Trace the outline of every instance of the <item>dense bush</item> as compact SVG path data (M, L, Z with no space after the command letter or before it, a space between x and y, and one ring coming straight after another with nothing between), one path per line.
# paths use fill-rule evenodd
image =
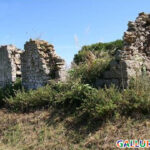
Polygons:
M80 78L82 83L89 84L93 86L95 85L96 80L102 77L103 72L109 68L110 61L113 59L107 55L107 57L103 58L99 58L91 61L87 63L77 65L73 65L75 66L69 71L71 80L74 80L79 78L79 80Z
M97 89L93 88L87 84L83 84L79 82L81 81L77 81L75 82L68 82L67 84L61 83L60 82L61 86L60 84L61 91L60 89L59 91L55 96L55 102L57 107L58 105L58 107L72 111L76 110L76 108L79 108L83 102L87 100L88 101L89 101L95 98L97 94Z
M130 113L134 112L134 113L138 112L139 113L146 113L146 114L150 113L150 81L149 77L145 76L141 76L143 77L138 77L137 79L131 80L130 87L122 92L123 100L124 98L125 102L122 106L122 108L126 110L126 112L130 114Z
M69 112L87 114L93 118L102 118L100 119L109 118L118 115L122 115L143 114L150 114L150 83L148 78L144 77L145 78L139 78L135 80L130 84L129 88L122 90L117 89L114 85L109 88L105 88L101 89L92 88L90 85L81 83L80 80L71 80L64 83L59 82L59 83L54 82L50 85L40 88L36 90L24 91L25 90L20 91L20 90L15 93L15 95L5 99L5 103L6 103L8 108L10 108L15 111L27 111L39 108L47 107L51 107L64 110Z
M6 87L2 88L0 88L0 105L1 107L4 103L4 101L5 99L10 97L11 96L15 96L15 92L19 90L22 90L21 79L19 78L17 78L16 82L14 84L6 85Z
M38 89L36 90L25 91L23 90L21 91L19 90L15 93L16 95L5 99L6 106L11 109L17 111L27 111L32 110L36 108L41 108L51 106L59 108L63 108L64 110L70 108L71 108L70 111L74 110L78 107L80 107L81 103L86 100L90 100L91 97L95 98L93 96L97 90L89 86L90 85L80 83L80 81L73 82L69 81L66 83L54 83Z
M78 66L81 63L87 62L86 61L91 59L95 57L96 58L104 58L105 56L105 54L109 54L110 56L115 55L113 54L117 51L115 50L122 49L123 45L123 41L121 40L115 40L117 41L106 43L99 43L93 44L89 46L83 46L81 50L74 56L74 61Z
M112 87L98 90L97 93L96 97L95 98L90 100L91 101L85 100L83 104L82 102L81 108L84 112L88 113L90 116L98 118L104 118L109 116L109 117L114 115L114 114L118 112L119 108L118 110L118 103L121 102L122 102L122 96L120 92L113 86Z
M93 116L94 117L102 118L107 117L111 117L117 114L123 115L142 114L149 114L150 112L150 79L149 79L146 77L139 77L131 83L130 84L129 88L125 89L121 91L114 86L113 86L109 88L100 89L98 92L97 96L94 100L90 101L87 100L82 103L81 107L84 112L86 112Z
M54 95L53 91L50 86L46 86L41 88L40 88L36 90L24 91L26 90L20 90L16 91L15 96L10 96L10 97L5 99L6 106L11 109L15 111L26 111L37 108L48 107L53 99Z

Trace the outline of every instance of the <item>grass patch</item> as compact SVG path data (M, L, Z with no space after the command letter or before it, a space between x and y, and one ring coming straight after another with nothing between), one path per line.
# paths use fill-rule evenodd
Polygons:
M55 113L52 109L50 110L44 110L27 113L11 113L6 110L0 110L0 129L4 129L0 133L0 149L17 150L40 150L38 149L45 150L54 149L71 150L69 149L76 150L80 150L84 149L84 150L107 149L116 149L116 141L119 139L148 139L149 137L150 118L144 115L138 118L124 117L120 116L117 120L108 119L104 122L98 121L91 121L89 120L85 121L85 117L79 120L73 115L68 115L64 117L63 112L55 109Z

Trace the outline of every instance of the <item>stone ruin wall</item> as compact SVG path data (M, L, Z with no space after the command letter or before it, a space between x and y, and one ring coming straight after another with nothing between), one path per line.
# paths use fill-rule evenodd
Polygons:
M98 86L110 85L112 83L118 86L123 87L127 87L131 78L135 78L136 76L143 75L145 74L150 75L150 14L140 13L138 17L136 18L135 22L131 22L131 20L128 24L128 28L127 32L124 33L124 38L123 36L124 43L123 50L121 50L117 51L115 58L110 64L110 69L105 72L104 71L103 77L102 79L98 79L96 83L97 87Z
M42 86L46 85L49 81L49 80L54 79L58 81L61 80L61 81L65 81L66 74L65 61L55 54L54 46L45 41L41 40L31 40L28 42L26 42L25 47L25 51L16 48L15 46L11 45L0 46L0 87L3 87L7 85L15 82L17 77L22 77L22 83L25 88L30 89L35 89Z
M25 88L30 89L35 89L39 87L43 86L47 84L49 80L53 79L58 80L65 80L65 61L55 54L54 46L45 41L41 40L30 40L28 43L27 41L24 47L25 49L21 56L21 65L22 79L22 83Z
M0 87L4 87L6 85L16 81L16 77L21 76L21 71L20 68L21 70L20 54L23 52L15 47L16 46L10 45L4 45L6 46L1 46L0 49Z
M52 79L61 80L65 80L66 75L65 74L65 61L56 55L53 45L50 44L45 41L39 40L31 40L25 44L25 51L23 52L18 49L13 45L1 46L0 49L0 87L4 87L7 84L11 83L15 81L17 76L22 76L22 82L24 86L29 89L35 89L48 83ZM128 26L128 30L124 34L123 41L124 39L124 45L122 50L117 51L116 56L115 54L115 59L111 61L109 69L103 73L103 77L95 82L98 87L101 87L113 83L118 86L123 87L127 87L130 79L139 75L146 74L150 76L150 14L140 13L134 22L129 21ZM21 55L21 62L20 59L20 53Z

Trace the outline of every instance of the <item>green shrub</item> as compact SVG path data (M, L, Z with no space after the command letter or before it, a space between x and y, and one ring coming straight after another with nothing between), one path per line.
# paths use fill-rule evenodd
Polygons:
M132 112L137 113L135 112L142 113L148 113L146 114L150 113L150 79L146 76L142 77L137 77L137 79L131 80L131 82L129 88L128 88L122 92L122 97L123 95L124 102L121 107L126 110L126 113L131 114Z
M81 108L84 112L88 113L90 116L98 118L105 118L109 116L110 117L111 115L111 117L117 113L119 105L118 104L121 100L122 102L122 96L118 89L116 89L113 85L112 87L103 89L101 89L98 91L97 91L95 96L93 98L92 96L90 101L86 100L85 100L83 104L82 102Z
M92 58L93 56L93 55L97 58L101 58L103 57L104 59L103 54L103 53L105 54L106 53L110 55L110 56L113 55L115 55L113 54L117 51L115 50L122 49L123 45L123 41L121 40L115 40L117 41L106 43L99 43L93 44L89 46L83 46L81 50L74 56L74 61L78 66L81 63L85 63L87 60Z
M24 91L24 90L15 92L15 95L5 99L6 106L11 109L15 111L27 111L39 108L51 106L55 107L69 111L74 111L81 106L81 105L85 100L89 101L97 96L97 89L93 88L87 84L83 84L79 82L81 81L69 81L65 83L58 82L60 83L56 83L54 82L53 84L42 87L36 90Z
M109 67L109 62L110 64L111 59L110 57L106 57L106 59L96 59L88 63L77 65L72 68L69 73L70 73L70 76L71 80L81 79L81 82L86 84L90 84L90 85L94 86L97 79L102 77L103 72Z
M57 105L58 106L62 108L67 109L69 108L72 112L72 110L76 110L77 107L78 109L85 100L89 101L93 98L94 98L97 92L98 91L94 88L93 88L87 84L83 84L79 82L75 81L77 82L70 82L66 84L62 84L62 90L56 94L55 101Z
M129 88L122 90L122 91L112 86L109 88L100 89L97 93L93 99L91 96L91 100L86 100L82 103L80 108L85 112L93 116L91 117L102 118L109 118L114 116L117 114L123 115L130 116L133 114L149 114L150 112L150 84L149 79L138 78L131 83L130 84Z
M26 90L18 91L14 94L16 95L5 99L6 106L11 109L16 111L20 110L23 111L27 111L31 109L41 108L44 107L48 106L52 102L54 95L53 91L50 86L46 86L41 88L40 88L36 90L24 91Z
M19 78L17 78L16 82L13 84L7 85L3 88L0 88L0 106L3 106L4 104L4 99L8 98L12 96L15 96L15 92L19 90L23 90L22 89L21 79Z
M22 89L12 93L4 96L5 98L5 102L7 107L15 111L27 111L39 108L52 107L65 110L65 111L82 114L86 113L89 117L96 118L104 119L112 117L117 114L130 116L134 113L139 114L150 114L150 79L145 77L141 77L131 81L129 88L122 90L117 89L114 85L108 88L98 89L92 87L88 84L81 83L81 77L75 80L71 80L71 79L64 83L60 82L57 83L52 81L51 85L48 85L35 90L26 91Z

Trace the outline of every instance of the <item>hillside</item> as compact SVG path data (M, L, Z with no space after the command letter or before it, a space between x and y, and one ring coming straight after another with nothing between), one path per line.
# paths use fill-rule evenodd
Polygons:
M150 42L149 40L150 14L140 13L135 22L128 22L128 29L124 34L123 40L117 40L113 42L105 43L98 43L83 47L75 56L70 70L66 73L64 69L64 60L57 56L52 45L42 40L30 40L27 44L23 57L20 61L26 69L21 69L22 78L15 78L13 83L3 80L6 85L0 88L0 149L17 150L82 150L86 149L97 150L106 150L120 148L150 148L149 140L150 130L150 119L149 115L150 111L150 67L149 69L150 59L149 54ZM2 47L2 50L11 55L12 50L10 46ZM14 62L14 55L10 61ZM2 71L6 72L4 65ZM16 76L16 71L14 75Z
M108 0L25 0L0 0L0 17L1 21L0 36L0 150L114 150L125 149L142 150L150 149L150 0L118 0L114 1Z
M120 139L149 139L149 134L150 120L149 116L150 108L150 91L149 78L145 77L140 77L132 81L127 89L121 90L114 86L98 89L93 86L93 82L98 73L106 69L112 56L108 55L102 55L102 57L98 57L94 60L86 60L86 62L73 66L69 73L68 78L66 82L58 82L51 80L49 84L36 90L24 90L19 79L14 85L10 85L0 90L0 101L1 105L0 114L0 150L61 150L84 150L82 149L101 150L116 149L116 142ZM94 63L96 59L97 63Z
M111 119L104 122L99 121L95 120L91 122L86 120L86 118L83 120L76 120L75 116L64 113L60 111L46 110L38 110L34 112L26 113L13 113L3 108L0 112L0 150L61 150L89 150L87 149L96 150L102 149L106 150L110 149L111 150L116 149L116 141L120 139L148 139L150 134L150 129L149 131L150 123L150 118L145 116L145 117L138 115L131 117L127 118L123 117L116 120L115 121Z

